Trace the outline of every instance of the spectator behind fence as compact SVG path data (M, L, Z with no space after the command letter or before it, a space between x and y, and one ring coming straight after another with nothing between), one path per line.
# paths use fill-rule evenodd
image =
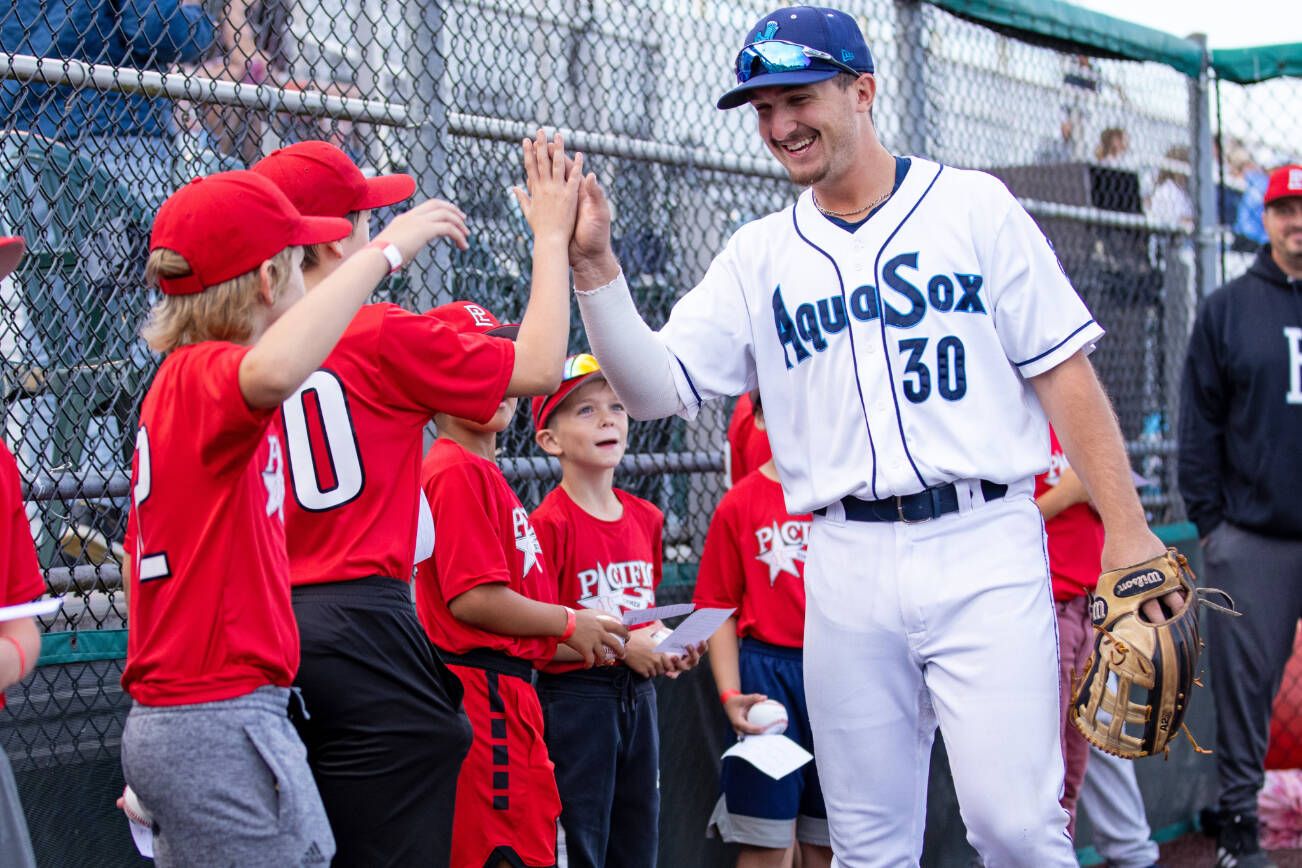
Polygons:
M1202 543L1207 584L1225 589L1235 600L1242 618L1208 619L1209 668L1218 726L1215 751L1219 780L1218 866L1254 868L1271 865L1259 848L1256 810L1258 790L1262 787L1271 706L1291 650L1302 605L1302 519L1295 494L1302 488L1302 458L1295 446L1302 438L1302 182L1302 166L1294 165L1273 172L1264 196L1263 228L1269 238L1248 273L1209 294L1198 313L1189 343L1181 395L1179 486Z
M1185 230L1192 230L1194 225L1192 202L1189 193L1189 147L1181 145L1170 148L1165 155L1165 163L1157 176L1156 185L1149 202L1148 215L1155 222L1176 225Z
M1075 106L1064 104L1062 108L1062 117L1058 134L1045 140L1037 150L1034 159L1038 163L1060 163L1071 162L1082 158L1086 148L1081 135L1081 110Z
M0 20L0 48L8 52L143 70L163 70L177 61L196 60L213 40L213 24L194 0L18 0ZM169 102L148 96L7 80L0 84L0 125L40 134L94 154L98 162L111 168L115 176L126 181L149 208L156 207L168 192L171 160Z
M1094 158L1100 164L1110 166L1122 166L1126 163L1129 150L1129 140L1126 131L1119 127L1110 127L1102 131L1099 142L1094 152Z

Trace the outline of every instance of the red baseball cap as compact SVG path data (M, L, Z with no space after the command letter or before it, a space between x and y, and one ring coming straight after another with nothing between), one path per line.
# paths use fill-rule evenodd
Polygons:
M1302 165L1285 165L1271 174L1264 200L1267 205L1278 199L1289 197L1302 197Z
M434 308L425 314L442 320L459 332L471 332L514 340L519 330L519 324L502 324L493 313L477 303L461 300Z
M556 392L548 396L535 396L531 402L531 413L535 428L540 430L545 427L550 416L574 390L595 377L604 378L596 358L587 352L568 357L564 364L562 382Z
M171 195L158 210L150 237L150 251L164 247L182 255L191 266L192 274L160 280L160 288L168 295L191 295L251 271L287 247L342 240L354 231L351 222L340 217L303 216L276 185L261 175L243 169L196 178Z
M352 212L396 204L412 196L416 187L414 179L406 173L367 178L347 154L333 144L314 140L301 142L276 150L249 168L275 183L304 215L342 217Z
M25 242L23 238L18 236L0 236L0 278L3 278L15 270L22 257L25 250Z

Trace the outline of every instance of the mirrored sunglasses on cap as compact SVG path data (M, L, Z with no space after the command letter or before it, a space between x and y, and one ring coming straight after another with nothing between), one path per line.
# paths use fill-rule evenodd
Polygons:
M745 83L756 75L797 71L811 68L815 61L821 61L857 77L864 73L836 59L829 53L807 46L781 40L770 39L750 44L744 47L736 58L736 75L739 83Z
M600 367L595 357L588 353L580 353L567 358L564 363L562 381L566 381L600 371Z

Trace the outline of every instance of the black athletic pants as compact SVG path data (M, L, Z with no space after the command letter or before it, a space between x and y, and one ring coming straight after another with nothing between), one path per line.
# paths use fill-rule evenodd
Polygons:
M295 685L301 689L308 717L295 719L337 843L334 866L448 866L457 779L473 735L462 705L462 683L443 664L416 617L408 583L380 576L293 588L293 605L300 633L302 659Z
M1224 522L1209 533L1203 549L1204 571L1201 584L1222 589L1233 597L1241 617L1232 617L1208 610L1203 618L1217 723L1214 757L1219 777L1219 808L1228 813L1256 813L1258 792L1264 781L1264 761L1267 752L1272 705L1293 647L1294 638L1302 612L1302 541L1265 537Z

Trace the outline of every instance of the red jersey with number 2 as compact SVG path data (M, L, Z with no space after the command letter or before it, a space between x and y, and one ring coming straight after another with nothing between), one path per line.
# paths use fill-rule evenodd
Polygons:
M481 584L500 583L523 596L549 603L556 603L555 582L549 577L536 533L530 524L528 514L495 463L473 454L449 438L440 438L433 444L422 463L422 484L433 519L435 540L433 556L417 564L416 611L431 641L444 652L461 653L483 648L501 651L539 664L554 656L558 637L522 637L489 632L455 619L446 602Z
M436 411L486 423L504 398L514 363L514 345L509 340L456 331L437 319L386 303L363 306L323 365L282 406L279 418L285 434L290 494L286 503L286 529L292 582L295 586L381 575L408 581L412 574L421 504L420 469L424 425Z
M272 424L274 409L249 408L239 386L238 369L249 348L226 342L211 341L179 348L166 357L142 404L132 475L132 500L126 545L131 560L128 653L121 684L134 699L146 705L194 704L238 697L267 684L289 687L299 663L299 639L291 605L284 531L284 459L281 441Z
M781 485L756 470L741 479L723 496L711 520L701 560L693 601L698 608L737 608L738 634L783 647L802 647L805 604L803 574L811 515L791 516L786 510Z

